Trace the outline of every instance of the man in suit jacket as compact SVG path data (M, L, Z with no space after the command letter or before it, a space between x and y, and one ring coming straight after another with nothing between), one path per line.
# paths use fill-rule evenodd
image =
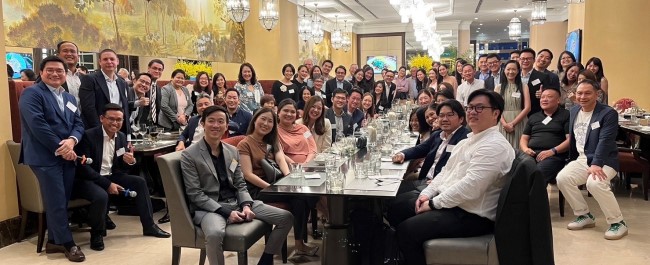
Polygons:
M131 115L130 113L129 122L130 126L136 126L142 124L147 124L150 116L150 99L146 96L151 87L152 78L150 74L146 73L139 73L134 80L133 87L129 89L128 98L129 96L129 104Z
M103 112L103 107L109 103L114 103L122 106L124 114L122 130L128 136L130 131L129 120L130 114L127 93L127 83L116 75L119 60L115 52L110 49L104 49L99 53L100 65L100 70L88 75L82 76L79 94L80 100L82 118L86 129L93 128L100 125L99 118L99 114Z
M187 126L179 136L176 147L176 151L181 151L187 148L192 144L197 142L203 138L204 133L204 129L200 121L203 111L208 107L214 105L208 94L202 93L197 97L196 103L198 115L192 117L188 122Z
M541 92L542 87L551 87L550 78L544 73L538 71L534 69L535 56L536 54L534 50L529 48L521 50L519 57L519 61L521 66L521 78L523 83L528 85L529 93L531 104L531 110L527 116L529 117L533 114L538 112L542 110L539 100L532 100L539 98L535 95Z
M348 93L342 89L337 89L333 92L332 99L333 103L331 108L327 109L325 113L325 117L330 120L331 125L332 129L332 142L335 142L337 139L337 135L348 136L353 134L353 125L351 122L351 117L344 109L347 101L347 97Z
M190 203L189 209L192 214L194 223L200 226L205 235L207 257L210 264L224 264L223 241L227 225L250 221L255 218L270 224L275 227L270 234L263 253L258 264L273 264L273 254L279 254L283 244L293 224L293 217L289 211L266 205L261 201L253 201L247 190L239 162L239 155L236 148L221 141L222 135L227 131L228 119L228 111L221 106L210 106L203 111L201 123L206 129L203 139L183 151L181 158L181 166L186 194Z
M349 95L352 89L352 84L346 80L345 81L346 69L344 66L340 65L335 69L336 77L325 82L326 105L331 108L332 102L332 96L333 92L337 89L341 89L345 90Z
M362 92L358 89L352 89L348 97L346 106L344 108L344 112L350 116L350 123L352 126L353 131L361 127L365 116L359 107L361 103L363 96Z
M404 92L396 92L397 88L395 83L394 85L393 81L395 76L395 72L393 71L387 71L385 75L384 76L384 84L385 90L384 94L386 97L388 103L392 103L393 99L397 98L400 99L405 99L408 97L408 93Z
M549 76L549 85L543 88L551 88L560 89L560 81L558 75L548 70L548 66L549 67L553 58L552 52L548 49L541 49L537 54L535 62L534 69L540 72L542 72Z
M465 123L465 112L462 105L458 101L451 99L444 102L437 106L436 111L439 118L441 130L436 131L424 142L414 147L409 148L395 154L392 159L394 163L400 163L411 160L425 158L417 180L413 181L402 181L398 190L398 195L388 212L388 220L392 225L396 225L412 214L404 211L404 207L409 206L409 201L419 196L419 194L440 171L446 164L456 144L460 141L467 138L469 131L463 124ZM428 107L432 109L435 105L433 104Z
M585 80L578 85L576 92L576 97L580 105L574 106L570 111L570 162L558 173L557 180L558 187L574 210L577 219L570 223L567 228L571 230L577 230L595 226L595 218L591 214L588 206L577 186L586 184L587 189L593 196L600 206L610 227L605 234L606 239L614 240L619 239L627 235L628 228L624 221L620 208L610 188L610 180L617 175L619 164L617 147L615 141L618 130L618 116L616 111L608 106L597 102L599 83L589 80Z
M75 184L75 197L82 198L90 201L89 214L89 224L91 228L91 249L99 251L104 250L103 237L105 230L105 217L107 210L108 194L117 195L128 189L136 192L135 202L143 229L143 235L165 238L171 235L161 229L153 222L151 201L148 187L143 177L128 175L129 167L134 165L136 161L133 155L133 149L128 146L126 136L119 130L123 123L123 114L121 106L113 103L105 105L100 119L101 125L85 131L83 139L75 149L77 153L85 155L93 159L94 163L78 165Z
M150 123L154 125L158 125L158 117L160 113L161 99L161 87L157 86L157 82L161 75L164 70L164 63L159 59L153 59L148 63L148 67L147 71L151 76L152 80L151 84L151 88L149 91L148 96L151 102L150 106L150 110L149 119Z
M85 260L85 256L79 247L75 244L68 226L67 206L71 195L75 168L74 161L78 158L73 148L82 138L83 126L75 98L63 90L62 85L65 81L66 69L65 62L60 58L53 56L49 56L41 61L40 68L41 81L23 90L19 100L20 117L22 136L21 150L19 162L29 166L38 179L45 205L48 235L48 241L46 245L46 253L52 253L57 252L64 253L69 260L79 262Z

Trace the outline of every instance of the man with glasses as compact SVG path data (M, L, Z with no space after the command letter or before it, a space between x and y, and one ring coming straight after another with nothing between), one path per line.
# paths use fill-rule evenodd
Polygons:
M342 89L349 93L351 92L352 88L352 84L345 80L346 73L346 69L343 65L339 65L341 66L336 67L335 72L336 75L334 79L331 79L325 82L325 92L327 100L331 104L331 97L333 92L337 89Z
M443 168L446 164L450 156L453 149L459 141L467 138L468 129L464 126L465 122L465 112L463 106L457 101L452 99L443 102L438 105L434 103L428 106L428 110L434 110L438 118L440 129L435 132L424 142L414 147L409 148L395 154L392 158L393 163L403 163L406 161L425 158L419 173L418 180L412 181L402 181L397 195L408 192L410 193L398 196L394 204L396 207L389 212L389 220L393 226L407 218L399 217L401 208L413 206L410 202L403 204L401 203L413 198L417 198L419 194Z
M144 125L148 122L150 115L150 101L147 95L151 88L152 79L150 74L146 73L139 73L135 78L133 87L129 88L129 105L132 111L129 119L129 123L134 131L140 130L133 128L139 126L140 124Z
M74 189L74 197L85 199L91 202L88 212L88 223L91 228L90 248L97 251L104 250L103 238L106 234L106 221L105 217L107 212L108 195L118 195L128 189L136 192L135 202L142 227L143 235L161 238L167 238L171 235L160 228L153 222L151 201L147 184L143 177L128 175L129 169L137 163L133 153L133 147L128 147L126 135L120 131L124 115L121 106L110 102L104 106L100 116L100 125L85 131L83 138L75 148L76 152L92 158L95 163L91 164L78 164Z
M75 43L68 41L62 41L57 44L57 55L65 62L68 69L66 72L66 83L63 84L64 89L76 98L77 102L79 102L79 89L81 82L79 76L76 74L77 70L77 65L79 61L78 47Z
M501 83L500 82L500 77L502 69L501 66L501 62L498 54L494 53L491 53L487 55L487 62L490 73L491 76L485 80L485 88L493 91L496 85Z
M419 198L410 200L410 205L403 207L402 211L410 211L410 217L397 225L397 241L407 264L426 264L423 243L429 239L444 238L475 237L493 232L499 196L505 181L504 176L509 172L515 157L515 151L498 129L498 124L504 108L504 100L497 92L481 89L470 94L466 108L467 121L472 132L451 149L451 156L442 170L420 194Z
M347 97L348 93L342 89L337 89L333 92L332 99L332 107L326 110L325 117L330 120L331 125L332 129L332 141L335 142L337 141L337 136L347 136L352 135L353 129L351 121L351 117L344 109L347 102Z
M164 70L164 63L159 59L153 59L148 63L148 67L147 71L151 76L151 87L149 96L150 100L150 115L149 120L151 124L156 125L158 124L158 116L160 112L161 100L161 88L157 86L157 81L161 76L161 75Z
M540 100L531 100L533 99L540 98L535 95L543 88L553 88L550 84L549 77L545 74L534 69L533 67L535 60L535 51L529 48L525 48L520 53L519 60L521 67L521 76L522 84L527 84L531 101L531 109L528 115L528 117L535 113L541 111Z
M83 125L78 110L78 105L74 97L65 91L62 86L66 80L66 65L63 59L55 56L48 56L40 62L40 74L41 80L23 91L19 100L20 120L22 137L20 158L19 162L30 167L38 180L44 202L47 225L48 239L45 249L47 253L64 253L69 260L75 262L85 261L85 256L79 247L75 244L69 228L67 210L75 175L75 161L78 157L73 147L82 139L83 131Z

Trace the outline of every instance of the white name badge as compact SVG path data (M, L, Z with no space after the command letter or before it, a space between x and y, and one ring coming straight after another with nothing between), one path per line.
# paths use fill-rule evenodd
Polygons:
M446 150L446 152L452 152L455 147L455 145L447 145Z
M541 83L539 79L536 79L534 80L530 83L534 86L535 86Z
M511 96L514 98L519 98L521 97L521 93L519 92L513 92Z
M67 108L73 112L76 112L78 108L71 102L68 102L66 105Z
M548 116L541 122L545 125L546 125L553 119L549 116Z
M290 94L294 94L295 90L294 92L294 89L290 89L289 92Z
M378 109L380 110L384 110L384 107L383 106L379 106Z
M118 157L123 155L125 152L125 148L123 147L119 149L116 151L116 154Z
M309 131L305 131L307 132L303 133L304 138L307 139L312 136L311 132Z
M600 125L599 121L597 121L591 124L592 131L593 130L594 130L600 127Z
M233 159L230 164L229 168L231 172L234 172L235 171L238 164L236 160Z

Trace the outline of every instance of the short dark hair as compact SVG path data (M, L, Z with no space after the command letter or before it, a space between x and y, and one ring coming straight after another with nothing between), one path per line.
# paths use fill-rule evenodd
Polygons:
M491 106L493 110L498 110L499 114L496 121L496 124L498 124L503 113L505 103L503 97L498 93L497 92L486 89L480 89L473 91L468 97L468 98L467 102L471 102L474 98L480 96L484 96L488 97Z
M114 50L107 48L102 50L98 53L98 57L101 58L104 53L110 53L108 52L115 54L117 57L117 53Z
M528 53L530 53L532 55L533 59L535 58L536 54L535 50L534 50L531 48L525 48L521 50L519 54Z
M260 107L264 107L265 104L269 102L272 102L274 106L277 103L274 96L272 95L265 95L260 98Z
M80 65L82 66L78 66L77 68L82 70L86 72L88 72L88 68L86 66Z
M229 114L227 110L224 107L216 105L211 105L213 106L210 106L205 109L204 110L201 116L200 122L205 123L206 118L213 113L216 112L220 111L223 112L226 118L226 123L230 122L229 121Z
M163 61L159 59L152 59L148 64L149 69L154 63L162 64L161 65L163 66L163 70L165 66L164 65Z
M553 59L553 55L552 51L551 51L548 49L545 48L537 52L537 55L541 54L543 52L548 52L550 56L551 61Z
M187 75L185 71L181 69L176 69L172 72L171 77L172 78L174 78L177 74L182 73L184 76L184 78L187 78Z
M282 68L282 75L284 75L285 70L287 69L285 68L290 68L293 74L294 73L295 75L296 71L295 68L292 64L288 63L290 64L285 64Z
M446 106L452 109L452 111L456 113L459 117L462 117L464 122L462 123L466 122L466 114L464 109L461 103L458 101L454 99L448 99L438 104L436 110L436 115L438 115L439 116L441 109Z
M497 58L495 59L500 60L500 56L496 53L490 53L487 55L487 59L493 58Z
M346 97L347 99L348 95L348 92L346 90L339 88L338 88L333 91L332 96L333 97L337 94L344 94Z
M579 86L583 84L588 84L590 85L597 91L601 89L599 82L592 80L588 79L584 79L584 80L578 83L578 87Z
M363 93L358 87L356 88L351 89L349 95L347 96L351 96L353 93L357 93L361 95L361 98L363 98Z
M322 62L321 66L325 64L325 63L329 63L333 66L334 65L333 62L334 61L332 61L328 59L328 60L323 61L323 64Z
M27 77L29 81L35 81L36 79L36 75L34 71L30 69L23 69L19 71L21 72L19 73L24 73ZM10 78L13 74L13 70L11 70L12 72L11 76L10 74L9 76Z
M475 69L474 65L473 65L469 63L465 63L462 67L461 70L468 66L472 68L472 70L476 70Z
M57 54L60 53L61 46L64 44L68 43L73 44L76 48L78 53L79 51L79 49L77 45L73 42L64 40L65 41L60 41L62 42L57 43L56 48L57 46Z
M143 73L139 73L137 74L135 79L137 80L138 79L142 76L146 76L150 78L152 81L153 79L153 77L151 76L152 75L146 72L141 72Z
M117 111L124 112L123 107L119 105L114 103L109 103L105 105L104 104L103 113L102 111L102 116L105 116L108 111Z
M515 54L521 54L521 51L519 50L514 50L509 53L510 55Z
M343 69L346 74L347 72L346 68L342 65L340 65L335 68L335 72L339 70L337 69Z
M57 62L63 64L65 70L66 70L67 72L68 68L65 62L60 57L56 56L48 56L42 60L40 64L40 68L39 68L41 73L43 72L46 64L50 62ZM13 70L11 71L13 72ZM13 73L11 74L13 75Z
M225 90L224 95L225 97L229 91L230 93L231 91L236 93L239 98L240 94L238 90L234 88L229 88Z
M479 55L478 59L484 58L484 56L487 60L488 54L482 54L480 55Z

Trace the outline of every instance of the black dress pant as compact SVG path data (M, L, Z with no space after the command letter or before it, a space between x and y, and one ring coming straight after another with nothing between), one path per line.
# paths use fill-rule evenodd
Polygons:
M397 226L397 240L401 251L405 260L405 264L414 265L425 265L426 261L423 247L423 243L427 240L441 238L454 238L471 237L483 235L493 232L494 228L494 222L488 219L466 211L458 207L453 208L433 209L433 210L418 214L406 219ZM411 200L411 211L414 211L415 203L417 196Z
M540 171L543 175L547 183L548 183L554 180L559 172L563 169L566 164L566 156L551 156L541 161L537 162L537 165Z
M291 212L294 217L294 222L293 226L294 230L294 240L304 240L307 236L307 225L309 214L310 209L314 207L319 198L317 197L298 196L284 195L268 195L261 193L257 199L262 201L266 204L274 203L279 202L285 203L289 205L290 209L286 209Z

